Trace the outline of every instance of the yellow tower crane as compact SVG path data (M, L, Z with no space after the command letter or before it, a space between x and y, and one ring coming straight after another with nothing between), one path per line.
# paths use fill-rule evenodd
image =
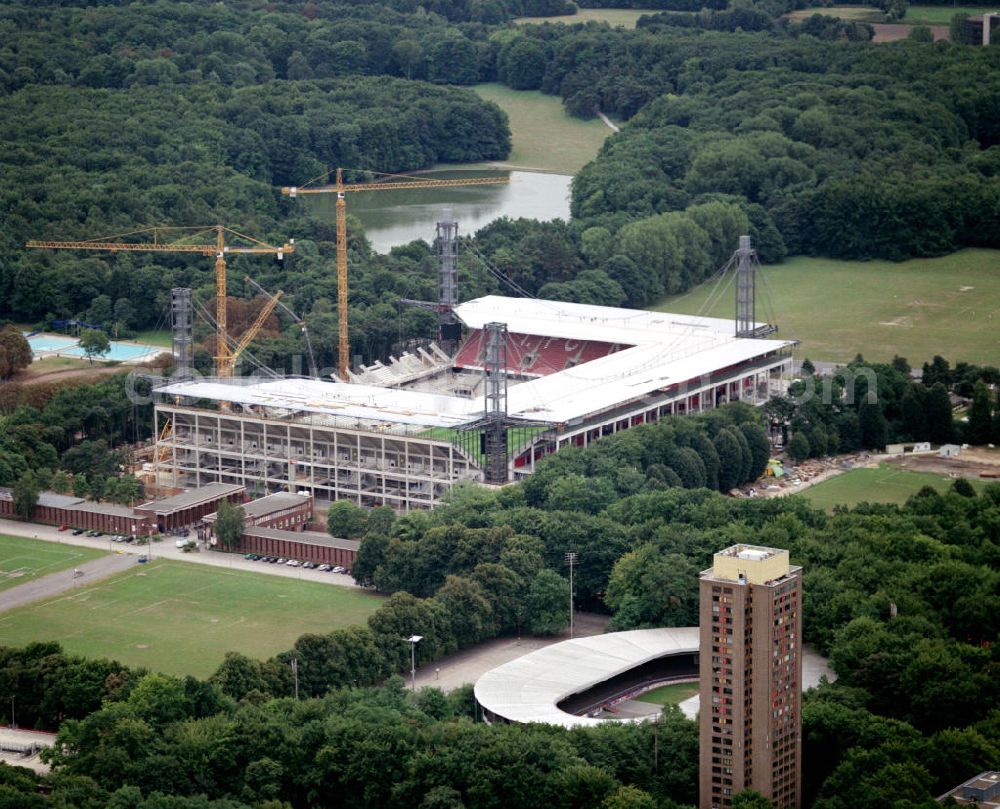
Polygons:
M151 227L108 239L77 241L28 241L25 246L31 248L89 250L119 252L142 251L195 253L215 257L216 308L216 364L218 377L231 377L238 357L251 341L275 306L280 293L267 303L254 324L243 336L235 349L230 349L227 328L226 306L227 300L226 254L274 255L280 260L285 254L294 252L294 243L288 242L278 248L220 225L206 227ZM121 241L113 240L143 236L146 241ZM233 236L245 242L237 245L230 241ZM213 241L205 241L205 234L214 233Z
M331 185L309 185L319 179L324 179L329 173L313 180L301 187L282 187L281 194L294 198L302 194L336 193L337 266L339 339L338 374L342 381L348 382L349 357L348 312L346 206L345 193L350 192L385 191L486 185L509 184L509 177L486 177L462 179L423 179L406 176L382 174L389 177L401 177L396 181L388 181L345 184L343 180L343 169L337 168L335 172L335 183Z

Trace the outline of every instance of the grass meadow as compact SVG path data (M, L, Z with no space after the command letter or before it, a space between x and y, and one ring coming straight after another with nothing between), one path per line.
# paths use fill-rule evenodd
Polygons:
M905 15L898 23L905 25L948 25L955 14L966 14L970 16L978 16L988 11L994 11L994 8L980 6L934 5L910 5ZM811 7L794 11L786 16L795 19L803 19L815 14L836 17L841 19L875 23L882 23L886 22L884 13L876 7L863 5L844 5L827 7Z
M0 534L0 592L33 579L70 568L105 555L104 551L83 547L54 543Z
M662 705L675 705L699 693L699 684L695 682L688 682L684 683L673 683L653 689L635 698L643 702Z
M325 633L337 628L362 624L382 604L382 598L361 590L263 574L188 563L160 560L62 595L0 615L0 645L19 646L38 640L59 641L68 652L96 658L110 658L132 666L144 666L167 674L205 677L212 673L228 651L238 651L255 658L264 658L289 648L303 632Z
M640 16L657 13L656 9L620 9L608 8L606 9L579 9L576 14L547 17L523 17L513 20L517 24L542 24L547 22L573 24L593 21L600 22L606 22L613 27L634 28Z
M927 472L917 472L902 470L895 465L881 464L878 468L855 469L832 478L802 491L800 495L810 501L815 507L830 510L836 505L854 506L862 502L872 502L896 504L900 505L927 484L943 493L954 481L948 476ZM985 486L985 482L972 479L971 484L979 491Z
M1000 354L1000 250L968 249L941 258L915 259L897 263L884 261L857 262L801 257L763 268L763 281L758 277L758 319L778 323L779 337L801 341L797 355L815 360L848 361L860 352L868 360L885 361L898 354L917 366L939 354L951 360L995 365ZM683 295L665 298L651 309L733 318L735 307L732 284L709 308L705 306L716 285L704 284Z
M584 120L567 115L559 96L545 95L538 91L518 91L493 82L472 87L480 97L497 104L508 115L512 137L512 149L508 159L499 165L566 174L573 174L596 157L598 151L612 131L599 119Z
M131 341L142 344L168 348L172 346L172 337L170 330L159 329L157 330L146 330L137 332L135 337L131 338Z

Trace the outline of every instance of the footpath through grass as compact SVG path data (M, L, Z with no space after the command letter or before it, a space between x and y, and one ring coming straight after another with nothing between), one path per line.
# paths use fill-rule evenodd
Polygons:
M696 681L686 683L673 683L659 687L640 695L636 699L643 702L662 705L675 705L699 693L699 685Z
M854 469L801 491L801 496L809 500L815 507L830 510L836 505L854 506L862 502L888 503L902 505L911 496L927 485L943 493L955 480L947 476L933 473L906 471L894 465L883 463L877 468ZM971 479L970 482L978 492L986 485L984 481Z
M939 354L954 362L958 360L981 364L995 364L1000 353L1000 250L966 249L945 257L913 260L896 263L884 261L857 262L799 257L763 269L763 281L758 279L758 320L775 318L780 330L777 336L801 341L798 356L827 361L848 361L860 352L869 360L888 361L897 353L917 366ZM731 284L710 309L702 311L715 285L704 284L684 295L663 299L651 309L728 318L735 316L734 290Z
M483 99L494 102L507 114L512 134L512 148L509 158L498 165L567 174L574 174L587 163L594 159L607 137L612 134L612 130L597 118L585 120L570 116L565 110L558 96L545 95L538 91L517 91L496 83L475 85L472 89Z
M46 575L70 568L105 555L101 550L6 535L0 535L0 592Z
M303 632L323 633L361 623L383 603L381 598L366 591L252 572L160 560L55 598L0 615L0 645L21 646L32 641L51 640L60 642L67 651L89 657L115 659L123 663L175 675L209 676L219 664L227 651L238 651L255 658L264 658L289 648Z

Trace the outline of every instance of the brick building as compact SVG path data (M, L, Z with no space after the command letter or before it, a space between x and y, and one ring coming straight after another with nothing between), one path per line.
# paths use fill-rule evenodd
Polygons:
M31 516L31 522L101 531L106 533L139 536L147 533L152 524L147 517L126 506L109 503L97 503L71 496L46 491L41 493ZM11 488L0 487L0 517L14 517L13 497Z
M228 500L235 504L241 504L245 491L244 487L240 485L221 483L210 483L199 488L192 489L162 500L149 502L136 507L135 511L137 515L147 518L158 532L167 533L176 528L188 528L194 525L207 515L216 511L223 500Z
M339 565L351 569L360 545L359 541L331 537L323 533L308 531L287 531L270 528L251 527L244 532L237 550L242 553L256 553L262 555L276 556L321 564Z
M309 493L300 494L285 492L278 492L241 505L245 516L244 524L248 528L258 527L294 530L311 521L313 514L313 498ZM205 529L205 538L210 539L214 534L214 527L217 517L217 512L212 512L201 519Z

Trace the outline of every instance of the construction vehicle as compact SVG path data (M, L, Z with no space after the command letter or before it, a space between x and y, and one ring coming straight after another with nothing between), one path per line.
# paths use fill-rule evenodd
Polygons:
M375 173L385 177L401 178L394 181L370 182L351 184L345 184L343 180L344 169L338 167L335 171L335 182L331 185L311 185L311 183L327 178L332 171L310 181L302 186L281 188L282 194L294 199L303 194L336 193L336 230L337 238L336 249L337 259L339 342L338 363L338 376L342 382L349 382L349 355L346 229L346 206L345 193L352 192L383 191L487 185L509 184L509 177L485 177L462 179L423 179L410 176Z
M257 319L235 348L230 348L226 325L227 280L226 275L226 255L275 255L280 261L286 254L294 252L294 242L290 241L279 247L270 245L221 225L203 227L151 227L107 239L79 241L28 241L27 248L89 250L117 252L140 252L144 251L192 253L215 257L216 309L216 370L218 377L231 377L239 355L252 340L274 307L276 300L264 306L267 314ZM114 241L142 235L148 239L151 234L152 241ZM210 244L204 241L205 234L214 232L214 240ZM234 244L227 237L235 237L251 244ZM168 241L160 241L163 235L168 235ZM180 232L180 239L174 236Z

